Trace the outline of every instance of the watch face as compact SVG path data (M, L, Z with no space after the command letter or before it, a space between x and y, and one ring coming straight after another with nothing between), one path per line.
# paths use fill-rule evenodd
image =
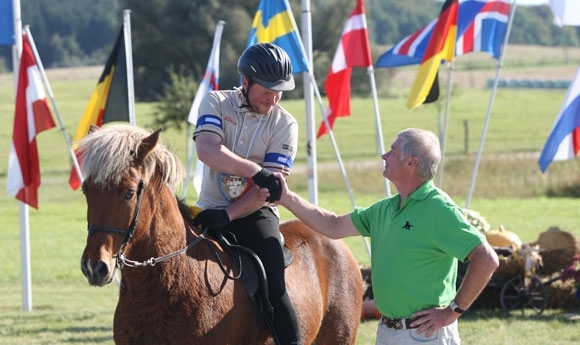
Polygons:
M461 313L460 314L464 312L464 310L460 308L459 307L455 301L452 301L449 306L451 310L457 313Z

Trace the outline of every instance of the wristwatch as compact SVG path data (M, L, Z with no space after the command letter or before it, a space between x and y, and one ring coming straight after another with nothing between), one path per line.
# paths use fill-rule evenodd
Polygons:
M458 314L462 314L466 311L465 310L460 308L454 299L449 305L449 307L452 311L458 313Z

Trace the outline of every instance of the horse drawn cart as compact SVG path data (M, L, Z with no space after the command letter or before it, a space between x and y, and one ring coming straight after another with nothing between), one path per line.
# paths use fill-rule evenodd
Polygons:
M548 305L548 291L546 286L561 278L560 276L549 278L543 278L535 272L541 261L541 257L537 252L537 247L515 250L510 247L497 247L493 246L500 259L500 266L488 283L486 287L487 290L494 290L493 296L499 295L499 304L504 312L509 313L518 309L523 313L527 309L533 310L535 313L540 314L545 310ZM458 275L458 283L459 285L467 268L468 264L460 264Z
M483 303L488 307L495 307L499 299L499 307L508 314L519 309L523 313L527 310L540 314L550 305L555 304L550 302L550 285L562 278L561 270L578 249L578 243L574 236L558 229L551 229L541 234L537 242L529 243L521 243L515 234L505 231L501 225L499 230L486 232L486 236L497 254L500 262L499 266L488 283L483 293ZM457 282L458 286L461 282L469 264L460 263ZM489 301L493 297L496 301Z

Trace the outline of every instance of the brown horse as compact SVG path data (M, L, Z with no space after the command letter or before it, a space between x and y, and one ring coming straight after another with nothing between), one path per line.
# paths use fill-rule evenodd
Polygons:
M160 143L160 130L150 133L135 126L116 124L94 129L80 142L81 164L85 179L82 187L87 203L88 238L81 260L81 269L91 285L102 286L111 282L119 269L121 273L119 299L114 318L114 339L116 344L195 344L200 345L233 344L274 344L268 329L258 326L242 279L235 279L238 265L223 250L221 246L192 225L191 215L175 195L176 186L182 181L184 168L176 157ZM294 255L294 261L286 270L287 289L299 317L304 344L331 345L354 344L359 324L362 299L362 282L360 270L352 254L344 242L330 239L316 233L299 221L282 222L281 227L287 245Z

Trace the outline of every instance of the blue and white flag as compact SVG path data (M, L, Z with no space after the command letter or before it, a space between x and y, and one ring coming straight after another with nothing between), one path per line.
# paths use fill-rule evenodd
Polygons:
M15 30L13 7L13 0L0 0L0 45L15 45Z
M577 154L580 149L580 68L579 68L574 79L569 88L565 99L544 147L538 162L541 170L544 174L550 163L555 160L566 160L573 159Z
M488 53L495 58L499 59L507 28L511 7L511 0L469 0L460 2L458 22L458 36L456 46L456 56L458 56L476 51Z

